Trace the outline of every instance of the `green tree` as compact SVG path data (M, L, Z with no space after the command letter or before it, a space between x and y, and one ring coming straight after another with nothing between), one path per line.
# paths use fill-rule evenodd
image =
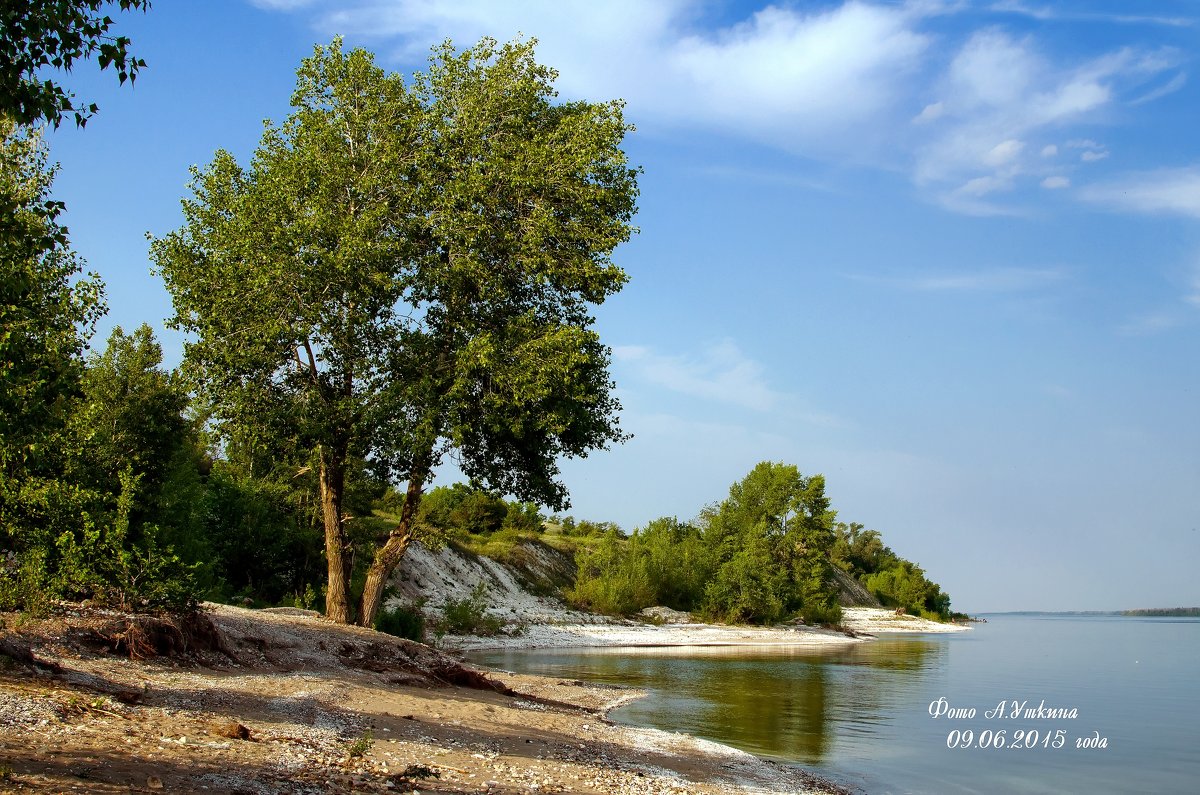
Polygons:
M860 579L868 574L878 571L894 564L898 559L891 549L884 545L880 533L875 530L868 530L860 523L847 524L838 522L835 526L835 538L831 556L834 563L845 571Z
M643 529L636 530L630 542L643 550L650 579L655 591L653 604L664 605L679 610L692 610L699 606L712 572L712 555L703 540L699 529L689 523L682 523L672 517L664 517L652 521Z
M807 620L834 623L840 619L830 555L835 542L834 513L824 492L824 478L819 475L804 477L796 466L763 461L731 488L728 499L705 510L701 518L705 543L713 550L715 574L705 593L705 612L732 620L770 621L796 612Z
M289 424L301 448L311 452L319 486L328 566L327 615L350 622L350 566L343 504L347 463L357 457L406 487L400 516L369 567L357 620L368 627L378 610L387 580L415 535L422 488L450 450L472 481L522 500L563 508L568 500L555 463L622 439L607 369L609 353L592 329L591 308L619 289L627 278L610 260L611 251L630 236L637 180L620 146L626 132L621 103L554 103L553 71L535 63L531 41L503 45L487 39L463 53L443 44L409 85L375 66L368 52L321 46L300 68L291 117L281 126L269 126L247 169L224 151L194 177L183 228L152 244L153 257L174 299L178 325L195 334L185 361L220 422Z
M80 397L84 346L104 308L101 285L97 277L83 278L81 262L69 248L66 229L57 220L63 206L48 198L55 171L47 163L45 148L37 131L22 130L0 117L0 547L19 555L39 549L45 551L61 527L78 522L84 496L65 474L75 444L68 434L68 421Z
M82 465L86 470L80 478L99 490L115 493L119 491L120 472L128 467L140 478L140 490L147 499L155 500L175 459L189 442L190 427L184 413L188 406L188 396L178 379L161 369L162 350L149 325L143 324L130 335L118 326L111 333L104 351L90 356L82 382L84 397L73 417L81 447ZM134 512L146 514L154 509L144 503Z
M101 70L114 66L120 83L134 82L145 62L129 53L130 40L126 37L108 35L114 21L101 10L116 4L123 11L150 8L149 0L52 0L18 0L0 5L0 116L8 116L19 124L32 125L44 119L57 128L64 114L73 113L77 124L82 127L97 110L95 103L77 106L74 96L53 80L44 78L42 73L47 67L70 73L76 61L96 56Z
M580 608L613 615L628 615L655 603L655 590L650 578L643 551L631 543L614 527L602 535L599 542L576 553L578 568L574 585L567 593L568 600Z

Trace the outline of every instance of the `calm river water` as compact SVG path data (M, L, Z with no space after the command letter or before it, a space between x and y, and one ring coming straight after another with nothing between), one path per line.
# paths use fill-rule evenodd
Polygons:
M869 793L1200 793L1200 619L1033 615L993 615L970 632L947 635L895 635L837 650L687 649L497 651L472 654L474 662L507 670L626 684L650 690L649 696L610 713L615 721L691 733L776 759L793 762Z

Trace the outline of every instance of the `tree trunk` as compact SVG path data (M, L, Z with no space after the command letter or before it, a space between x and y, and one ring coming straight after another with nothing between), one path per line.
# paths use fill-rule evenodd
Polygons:
M427 473L423 470L414 470L409 481L399 523L390 532L387 540L376 552L372 564L368 570L359 615L359 625L371 628L382 604L383 594L388 580L405 553L413 538L415 519Z
M350 560L346 547L342 506L345 482L344 461L339 461L327 450L322 450L319 476L321 502L325 533L325 548L328 565L328 577L326 595L326 617L338 623L348 624L353 621L349 602Z

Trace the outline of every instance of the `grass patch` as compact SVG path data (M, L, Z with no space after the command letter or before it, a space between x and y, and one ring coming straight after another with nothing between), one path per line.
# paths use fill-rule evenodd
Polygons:
M361 758L373 747L374 743L373 733L368 729L359 737L347 746L347 753L350 758Z

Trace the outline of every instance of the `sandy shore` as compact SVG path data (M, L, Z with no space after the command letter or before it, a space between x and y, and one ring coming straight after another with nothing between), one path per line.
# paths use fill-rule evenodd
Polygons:
M768 762L734 749L681 734L612 725L604 711L639 695L636 691L528 676L504 675L497 689L469 678L474 675L429 648L363 629L334 625L314 616L212 606L208 615L218 632L207 649L192 648L181 656L134 661L104 648L130 636L126 618L80 611L39 623L0 613L0 637L8 656L0 655L0 792L122 792L328 793L333 792L518 793L773 793L838 792L837 788L797 769ZM470 681L475 687L448 685L447 681Z
M566 647L652 647L779 646L812 647L860 643L882 633L938 633L966 631L968 626L940 623L905 615L896 615L892 610L877 608L845 608L843 624L849 633L807 626L767 627L751 627L688 623L655 625L642 622L614 620L602 623L542 623L529 625L516 634L487 637L465 636L448 636L442 641L445 645L465 651L502 648L523 649Z

